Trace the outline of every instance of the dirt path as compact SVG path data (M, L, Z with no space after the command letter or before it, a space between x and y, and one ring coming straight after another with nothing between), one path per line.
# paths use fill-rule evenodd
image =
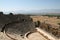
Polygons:
M16 40L48 40L42 36L42 35L37 32L33 33L28 36L28 39L26 38L22 39L19 35L15 35L14 38L18 39ZM0 40L12 40L6 36L6 35L1 32L0 33ZM14 36L12 35L11 35L12 37Z
M29 40L48 40L42 36L42 35L37 32L35 33L31 33L33 34L29 35L28 39L29 37Z

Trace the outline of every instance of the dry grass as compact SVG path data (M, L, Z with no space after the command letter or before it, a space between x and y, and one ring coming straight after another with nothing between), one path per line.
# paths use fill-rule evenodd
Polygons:
M56 25L59 23L60 23L60 19L57 19L57 17L53 17L43 16L31 16L32 19L33 17L33 21L35 21L39 20L41 22L45 22L50 23Z

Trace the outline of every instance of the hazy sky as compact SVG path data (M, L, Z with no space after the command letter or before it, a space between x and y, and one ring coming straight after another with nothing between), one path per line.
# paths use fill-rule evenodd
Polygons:
M60 0L0 0L0 11L9 11L22 10L35 10L48 9L60 9Z

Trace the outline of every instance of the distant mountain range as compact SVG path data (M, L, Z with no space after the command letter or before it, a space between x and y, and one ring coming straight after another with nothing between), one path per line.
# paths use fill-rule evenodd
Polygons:
M43 15L47 14L58 15L56 14L60 15L60 9L44 9L42 10L26 10L28 11L24 10L16 10L12 13L18 14L16 13L20 14L18 13L23 14L32 14L39 15ZM7 12L6 11L6 13L7 13Z

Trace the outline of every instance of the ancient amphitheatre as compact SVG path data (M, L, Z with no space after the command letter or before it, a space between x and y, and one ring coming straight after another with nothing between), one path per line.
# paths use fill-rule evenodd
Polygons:
M57 17L48 17L48 16L30 16L32 18L33 22L34 23L33 26L34 26L34 24L36 25L36 23L38 24L38 22L37 21L40 21L40 25L38 25L38 27L36 28L38 31L33 33L28 36L28 38L23 38L20 35L17 35L18 34L10 35L11 37L16 38L17 40L60 40L60 25L59 24L60 23L60 19L57 19ZM19 17L24 17L24 16L20 16L19 14L17 19L17 15L16 16L11 16L12 14L10 14L10 16L4 15L1 14L0 16L1 16L1 19L0 19L0 31L1 31L4 25L7 24L8 22L13 22L15 20L16 21L16 20L21 20L21 19L19 19ZM4 32L0 32L0 40L13 40L12 39L6 36L6 34ZM27 21L29 22L27 18ZM51 27L51 29L49 27ZM25 21L25 20L22 20ZM28 17L27 17L28 18ZM5 19L4 19L5 18ZM9 18L10 18L10 19ZM36 22L36 23L35 23ZM24 25L24 24L23 24ZM28 24L27 24L28 25ZM36 27L36 26L35 27ZM34 29L34 28L33 28ZM23 29L22 29L23 30ZM50 30L49 30L50 29Z

